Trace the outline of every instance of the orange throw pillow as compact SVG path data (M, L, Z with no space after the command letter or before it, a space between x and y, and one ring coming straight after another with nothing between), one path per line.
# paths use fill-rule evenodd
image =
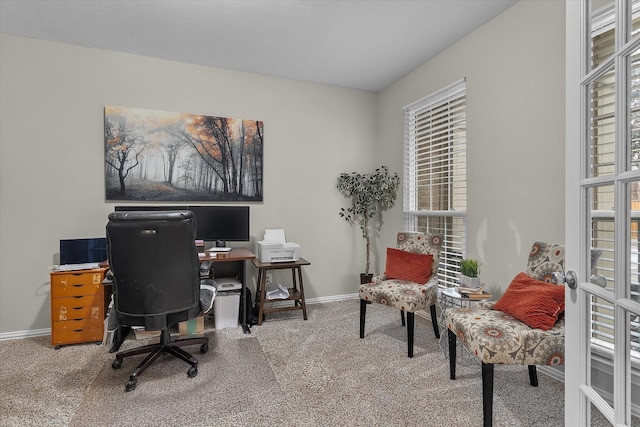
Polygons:
M564 286L554 284L536 280L524 273L519 273L513 280L504 294L495 304L494 309L505 312L533 328L548 330L553 327L565 308L565 290Z
M429 280L431 276L433 261L433 255L429 254L421 254L409 252L393 248L387 248L386 265L385 274L388 279L396 279L414 282L420 284L426 284Z

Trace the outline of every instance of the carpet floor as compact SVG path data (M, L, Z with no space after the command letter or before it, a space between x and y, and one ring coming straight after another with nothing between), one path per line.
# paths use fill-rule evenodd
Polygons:
M146 426L157 425L194 426L482 426L481 374L479 365L473 359L458 365L456 381L449 380L448 363L433 332L430 321L416 315L414 358L406 357L406 329L401 326L399 312L383 306L368 306L365 339L358 339L359 300L347 300L307 306L309 319L304 321L300 312L272 313L261 326L253 326L251 334L244 334L240 327L220 330L205 329L211 345L207 354L200 354L196 346L186 349L199 359L199 372L195 378L187 378L188 365L171 357L163 357L140 376L136 390L125 394L124 385L130 373L143 357L126 359L119 370L112 369L113 356L106 347L93 344L70 346L55 350L50 346L50 336L0 342L0 380L3 395L0 401L0 426ZM529 386L527 368L518 366L495 366L494 426L517 426L556 427L564 424L564 391L562 383L544 374L539 374L539 387ZM130 337L122 348L141 345Z

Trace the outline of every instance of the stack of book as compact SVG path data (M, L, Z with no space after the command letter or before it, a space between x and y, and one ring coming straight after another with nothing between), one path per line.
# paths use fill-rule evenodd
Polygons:
M458 291L463 299L465 298L477 300L491 299L491 294L487 293L488 292L483 291L482 287L478 288L479 289L460 287Z

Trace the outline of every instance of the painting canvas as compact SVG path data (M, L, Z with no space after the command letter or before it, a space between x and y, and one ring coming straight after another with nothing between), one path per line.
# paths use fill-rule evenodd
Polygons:
M262 201L263 195L263 121L238 119L183 113L164 112L135 108L107 106L104 113L105 139L105 168L106 200L175 201Z

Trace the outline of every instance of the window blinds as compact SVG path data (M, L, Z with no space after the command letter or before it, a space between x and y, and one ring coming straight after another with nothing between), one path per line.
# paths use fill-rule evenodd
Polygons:
M459 262L465 252L466 214L466 84L464 79L433 94L405 107L404 209L406 230L440 234L444 238L439 267L439 285L452 286L458 283Z

